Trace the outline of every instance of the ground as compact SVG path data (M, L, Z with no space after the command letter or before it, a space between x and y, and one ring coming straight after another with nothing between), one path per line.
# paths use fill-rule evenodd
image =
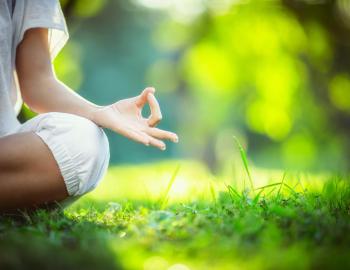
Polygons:
M50 211L45 210L13 216L1 216L0 221L0 269L143 269L147 270L234 269L350 269L350 184L348 176L320 174L301 174L278 172L265 172L256 168L250 170L242 164L242 170L232 178L225 176L214 176L201 164L188 161L170 161L156 164L112 167L99 188L67 208Z

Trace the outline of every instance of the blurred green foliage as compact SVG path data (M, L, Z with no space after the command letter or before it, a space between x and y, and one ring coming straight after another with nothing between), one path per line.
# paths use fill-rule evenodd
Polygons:
M58 75L62 80L88 98L97 103L106 104L120 98L135 95L146 85L156 86L164 112L163 127L177 131L180 136L180 146L170 146L167 154L143 148L113 134L109 134L112 151L112 162L136 162L169 157L187 157L204 160L214 170L222 169L226 163L239 157L232 149L232 135L236 135L248 148L249 153L256 165L300 169L347 169L349 163L350 97L350 3L345 0L327 0L321 1L305 0L243 1L222 0L161 1L151 0L107 1L63 0L62 5L70 29L71 41L54 62Z

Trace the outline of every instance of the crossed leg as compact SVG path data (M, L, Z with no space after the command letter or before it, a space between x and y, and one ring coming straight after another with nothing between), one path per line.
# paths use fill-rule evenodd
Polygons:
M7 136L0 138L0 212L4 212L20 208L30 208L38 206L48 202L60 201L68 197L68 193L65 184L61 175L57 164L51 152L44 142L35 133L29 132L25 132Z

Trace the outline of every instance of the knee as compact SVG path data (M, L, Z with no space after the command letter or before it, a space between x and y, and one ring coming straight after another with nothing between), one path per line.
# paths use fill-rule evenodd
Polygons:
M103 130L94 123L89 120L84 118L74 119L74 126L71 131L71 136L70 140L71 148L71 157L75 164L76 172L79 183L77 192L74 195L82 195L94 189L103 177L108 167L110 155L108 140Z
M38 120L38 124L36 132L46 143L55 157L66 185L69 196L80 196L94 189L103 177L107 170L110 156L108 140L103 130L90 120L74 115L62 113L51 113L43 115Z

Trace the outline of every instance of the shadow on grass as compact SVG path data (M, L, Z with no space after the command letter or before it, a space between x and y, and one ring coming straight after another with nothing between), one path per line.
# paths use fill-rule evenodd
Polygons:
M122 269L115 254L107 244L105 236L96 234L96 224L85 221L75 221L66 217L62 212L56 210L50 212L41 210L33 214L19 216L0 216L0 269L107 269Z

